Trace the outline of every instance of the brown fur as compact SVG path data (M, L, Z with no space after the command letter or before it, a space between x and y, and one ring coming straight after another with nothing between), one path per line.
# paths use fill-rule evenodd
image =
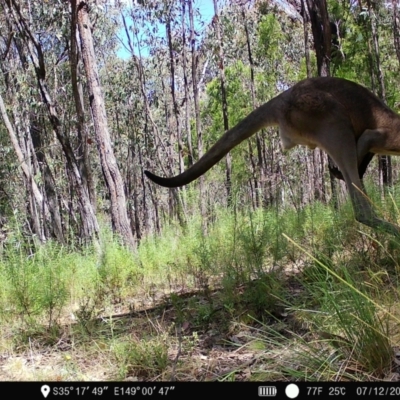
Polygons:
M305 79L256 109L234 127L226 132L208 151L201 159L182 174L169 178L161 178L145 170L146 176L158 184L167 187L175 187L185 185L201 176L221 159L234 147L261 129L270 126L279 126L281 141L283 150L287 150L297 145L305 145L313 149L317 147L323 150L332 158L338 169L332 169L333 174L337 177L345 180L352 202L356 219L360 222L374 228L379 228L400 237L400 230L397 226L378 218L365 195L362 180L363 175L374 154L400 154L400 117L368 90L362 86L353 82L338 78L325 77Z

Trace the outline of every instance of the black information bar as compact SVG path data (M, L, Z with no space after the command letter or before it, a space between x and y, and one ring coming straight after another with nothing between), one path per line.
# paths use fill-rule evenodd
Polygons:
M211 400L213 395L233 400L238 398L242 400L253 399L300 399L353 398L381 399L400 398L400 382L379 382L373 383L351 382L335 383L273 382L267 383L249 382L132 382L0 382L0 395L1 399L25 398L30 400L43 399L89 399L148 398L181 399L200 398L204 400Z

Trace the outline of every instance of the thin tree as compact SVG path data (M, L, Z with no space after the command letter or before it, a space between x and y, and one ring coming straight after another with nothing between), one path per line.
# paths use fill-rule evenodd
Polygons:
M178 146L178 150L179 172L182 173L184 169L183 154L183 147L181 127L176 91L175 77L176 73L175 66L175 60L173 46L171 22L172 18L172 13L173 1L168 6L166 13L166 28L168 48L169 60L170 84L170 89L173 106L173 110L175 125L170 131L170 144L175 143L177 137ZM184 197L179 195L179 190L186 190L183 188L170 190L172 209L176 209L176 214L181 224L184 224L184 218L181 212L185 210ZM171 166L173 158L171 149ZM165 115L169 115L168 111Z
M160 166L164 175L168 175L165 165L162 161L159 150L163 143L159 129L152 112L146 90L146 77L141 54L139 43L137 22L134 14L132 12L131 16L133 23L133 30L138 50L138 54L136 57L134 43L132 42L125 16L121 14L122 19L133 63L137 71L138 82L144 108L144 129L143 134L146 147L153 143L155 144L156 154ZM161 225L159 209L159 203L157 197L154 192L156 190L154 185L149 185L144 176L143 168L141 168L141 180L145 220L147 224L150 212L158 233L161 229ZM141 148L138 145L138 156L140 165L143 165ZM155 211L152 214L150 207L147 206L149 195Z
M44 154L40 136L41 130L38 116L33 112L21 113L20 109L26 109L26 106L18 101L13 103L12 112L14 126L8 115L4 102L1 97L1 113L19 162L25 176L26 186L29 192L30 219L33 223L33 229L39 239L43 242L50 236L56 237L59 242L64 243L64 235L59 203L54 179ZM17 64L17 56L25 73L28 73L29 65L22 43L12 26L12 18L7 18L7 12L4 8L4 25L3 34L8 32L5 40L5 50L1 56L0 67L3 73L6 92L11 92L16 100L21 96L15 96L20 88L17 77L13 72L16 69L11 66ZM34 177L40 170L45 190L41 191ZM21 136L18 141L18 132Z
M34 179L30 166L28 166L27 162L18 140L17 135L8 117L5 105L4 104L2 96L0 94L0 113L9 135L12 145L17 156L18 161L25 177L36 204L35 211L31 216L34 221L35 232L43 243L46 239L43 230L39 221L42 217L40 212L43 208L44 218L49 212L47 205L44 201L43 196Z
M105 107L94 50L90 19L88 13L88 4L84 1L80 1L77 5L77 20L81 44L81 50L88 84L90 104L94 125L95 135L103 173L110 196L110 200L111 216L113 228L122 238L127 246L134 247L134 239L128 218L124 185L112 147L109 133Z
M169 60L170 78L170 88L173 106L174 117L176 126L175 128L177 137L178 147L179 173L182 173L184 169L183 156L183 150L182 137L181 126L179 118L179 112L175 85L175 77L176 73L175 68L175 62L173 46L172 35L171 23L172 15L172 9L173 3L171 3L167 12L166 21L166 28L168 47Z
M220 77L221 98L223 119L224 131L230 130L229 129L228 106L227 102L226 85L225 70L224 61L224 53L222 37L221 32L221 27L219 21L219 14L217 0L213 0L214 8L214 16L212 22L215 31L216 39L216 43L218 58L219 73ZM230 205L232 200L231 191L232 162L230 153L228 153L225 158L226 166L226 183L225 183L227 195L227 200L228 206Z
M377 21L374 6L370 0L367 0L368 11L371 31L372 37L372 44L373 50L372 54L374 75L376 76L378 85L377 86L377 93L379 98L386 102L386 91L384 81L383 71L381 67L378 32ZM378 159L379 159L379 180L381 184L386 185L392 185L393 181L392 176L391 157L387 155L380 155Z
M400 21L398 6L398 0L392 0L392 6L393 26L393 34L394 44L396 52L396 56L400 64L400 24L399 19Z
M81 83L78 79L79 73L79 49L77 37L78 36L77 27L77 13L73 10L77 10L77 0L71 0L71 8L70 39L69 56L71 75L71 81L77 117L76 127L79 144L78 150L79 154L78 159L83 184L87 189L93 209L96 211L96 197L94 181L90 163L89 152L89 139L88 130L85 123L85 115L83 95L83 89Z
M193 0L188 0L188 8L190 28L191 59L192 84L195 115L195 123L197 136L198 158L200 158L203 154L203 141L201 120L200 115L199 92L199 87L197 75L198 73L198 60L197 55L195 34L193 10ZM200 206L200 211L202 218L202 227L203 233L206 233L207 225L205 221L206 215L205 193L204 184L204 178L202 175L199 179L199 188L200 194L199 198Z
M193 150L191 132L191 126L190 122L191 114L190 100L188 78L187 53L187 49L186 26L185 22L186 16L186 0L181 0L182 6L181 10L182 32L182 67L184 90L185 116L185 128L187 141L188 153L188 164L189 166L193 165Z
M318 76L325 77L330 76L331 44L332 40L331 29L326 0L307 0L307 5L313 36L317 62L317 70ZM318 193L317 197L326 202L326 195L324 179L324 164L326 164L325 160L328 159L328 163L331 168L335 168L333 161L320 150L314 152L315 157L316 155L315 166L320 166L318 175L321 177L321 185L318 189ZM333 203L336 209L337 205L337 188L335 179L330 171L330 181Z
M256 201L253 201L253 206L260 207L261 203L260 195L261 193L260 188L265 182L265 175L262 151L262 146L260 133L257 132L255 136L258 158L258 172L256 166L255 157L253 153L253 148L251 139L248 141L250 162L252 167L253 180L254 184L254 189L252 192L252 198ZM241 15L245 32L247 52L250 69L250 84L252 104L254 110L257 106L255 88L255 77L254 64L249 31L246 15L245 5L241 4ZM260 174L260 178L257 177L257 172Z
M33 65L37 81L38 87L42 100L46 107L47 115L56 136L61 145L67 164L67 168L73 181L72 184L77 194L79 205L79 209L81 216L81 226L83 239L91 238L98 233L99 229L98 223L86 189L83 184L77 161L70 142L68 136L63 134L61 127L61 123L53 100L47 87L46 74L46 65L44 59L44 54L41 43L35 37L21 11L19 4L16 0L4 0L7 6L16 29L19 33L25 46L28 55Z

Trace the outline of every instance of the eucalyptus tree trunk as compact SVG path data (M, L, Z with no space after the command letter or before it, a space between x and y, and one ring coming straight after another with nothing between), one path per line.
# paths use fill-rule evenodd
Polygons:
M128 150L127 169L127 175L126 179L128 187L128 193L132 193L133 208L129 208L132 231L136 234L136 238L140 240L142 236L141 224L140 211L139 201L140 185L138 173L137 162L138 158L138 148L141 148L135 143L136 141L134 137L133 144ZM136 132L132 134L135 138Z
M221 29L219 21L219 16L217 0L213 0L214 8L214 14L213 23L215 31L216 38L218 51L218 61L220 77L221 96L224 131L226 132L229 128L228 110L226 90L225 68L224 65L224 56L223 43L221 33ZM229 153L225 157L226 163L226 181L227 203L229 207L232 201L231 188L232 164L231 154Z
M394 46L396 51L396 55L399 62L400 64L400 24L399 19L400 21L398 6L398 0L392 0L393 23L393 32Z
M61 196L57 193L57 184L48 162L44 149L43 137L44 133L42 118L38 118L36 115L30 117L30 135L32 140L33 154L37 160L38 165L43 178L44 184L45 202L48 206L51 217L47 226L47 231L50 231L53 236L55 236L60 243L64 243L66 232L64 232L67 227L63 225L63 220L60 211L62 209L60 199Z
M318 76L325 77L330 76L331 42L331 29L326 0L307 0L307 6L310 19L314 42L314 47L316 52ZM335 167L333 161L322 150L318 149L314 151L314 157L316 171L320 171L317 176L320 183L316 185L317 189L316 196L319 200L326 201L326 195L324 173L324 166L327 162L331 167ZM330 183L333 203L335 208L338 208L337 191L337 187L336 180L330 171Z
M203 154L203 140L200 114L199 93L199 89L197 76L198 68L195 34L192 0L188 0L188 8L190 27L191 58L192 85L193 89L193 96L195 112L195 121L197 137L198 157L199 159ZM199 188L200 194L199 198L200 206L200 210L202 218L202 228L204 234L207 230L206 217L206 206L205 199L204 178L202 175L199 179Z
M135 54L135 48L130 36L126 20L123 14L121 14L133 63L137 71L139 88L145 112L145 121L143 134L146 148L153 144L155 148L155 153L163 174L168 175L167 169L161 159L160 152L160 148L163 144L157 124L155 122L150 106L146 91L146 78L144 70L139 46L139 53L137 57ZM140 179L142 186L142 200L144 209L145 229L150 224L151 218L158 233L161 231L160 216L160 206L155 192L157 187L151 184L145 177L142 167ZM135 38L139 44L138 34L139 30L136 25L136 21L133 14L132 19L134 26ZM144 165L142 157L142 151L139 145L138 150L139 165ZM151 207L147 206L149 197L153 206L153 213ZM155 168L155 165L148 165L147 167Z
M185 114L185 128L187 141L188 153L188 162L189 168L193 163L194 158L193 155L193 150L191 132L191 126L190 122L191 114L189 88L188 80L187 53L186 27L185 21L186 13L186 0L181 0L182 4L182 11L181 15L182 23L182 66L184 90Z
M169 124L170 136L170 154L171 166L170 164L171 174L173 174L173 169L172 165L175 163L175 159L173 149L173 145L177 140L178 144L178 155L179 173L182 173L184 169L183 156L183 148L181 126L179 118L179 114L178 105L176 97L175 78L175 59L173 53L173 48L171 26L171 9L170 7L166 20L166 26L168 47L170 74L170 89L173 106L173 111L175 123L175 128ZM170 197L171 210L174 211L180 222L183 226L185 220L183 216L185 209L184 198L178 194L180 190L186 190L183 188L174 188L169 191ZM166 120L169 120L169 112L167 109L167 104L165 101L166 113ZM172 7L172 2L170 6Z
M253 207L260 207L262 203L261 198L261 188L265 183L265 172L262 152L261 135L257 132L255 136L258 158L258 171L256 167L255 157L253 151L252 141L248 140L250 162L252 167L252 171L254 186L254 190L252 190ZM246 37L246 44L248 57L250 68L250 83L252 103L253 110L257 107L255 91L254 69L254 65L249 32L246 17L245 5L241 5L241 14ZM258 180L257 171L261 177Z
M89 140L88 130L85 121L85 115L83 95L83 91L81 83L78 79L79 73L79 49L77 37L78 35L77 28L77 14L75 11L77 8L77 0L71 0L71 22L70 26L71 30L70 39L69 57L71 74L71 81L77 117L76 129L79 141L78 154L78 161L82 179L82 183L88 192L94 212L96 212L96 195L89 155L89 148L88 144Z
M18 161L24 174L28 189L31 193L33 198L31 201L31 212L32 210L31 218L33 219L35 232L43 243L46 239L40 221L46 217L49 213L47 205L44 201L43 196L38 187L35 181L30 167L25 160L29 159L24 154L18 140L17 135L10 121L1 95L0 96L0 113L9 135L12 145L17 156ZM44 215L41 214L42 209Z
M27 110L27 105L14 103L12 116L13 115L14 125L9 119L4 103L1 98L1 113L21 167L25 175L26 187L29 191L30 215L28 219L32 219L34 231L43 243L48 237L53 236L61 243L65 242L56 185L44 153L42 143L38 144L38 137L40 138L41 125L35 112L25 112L20 110ZM0 65L3 74L6 91L10 91L15 99L20 98L17 94L20 88L16 74L18 58L24 73L28 73L29 64L21 38L15 34L12 24L13 17L4 9L5 16L3 34L8 30L8 37L6 49L1 56L3 61ZM38 174L39 168L44 185L44 192L41 191L33 177ZM16 52L10 51L14 47ZM18 141L18 132L21 137Z
M304 51L306 66L307 78L312 78L312 72L310 55L309 46L309 31L308 24L310 23L310 19L307 8L305 4L305 0L301 0L301 13L303 21L304 47ZM311 200L313 196L311 194L315 192L314 183L315 176L314 175L314 167L315 149L311 154L307 153L306 157L307 177L307 189L305 193L306 199L307 202Z
M48 119L57 138L60 143L67 162L67 167L73 181L73 185L78 197L79 209L81 216L81 222L82 238L85 239L91 238L98 233L99 229L96 217L92 208L87 191L83 185L80 173L74 153L68 137L61 132L61 123L53 100L47 87L46 76L46 69L43 50L41 45L29 28L29 23L24 17L17 1L13 0L4 0L7 6L16 29L19 33L25 46L30 59L34 67L38 86L43 102L46 107Z
M95 134L103 173L107 187L109 191L111 203L110 205L113 228L122 238L127 246L134 247L134 240L128 218L124 185L111 144L103 96L101 88L95 55L91 30L91 26L88 14L88 3L81 0L77 6L77 19L81 43L81 49L86 73L89 92L90 103L94 125Z
M367 0L368 10L371 30L373 51L372 55L374 71L378 81L377 92L379 98L386 102L386 92L383 73L381 66L380 58L379 43L378 33L376 17L371 0ZM380 155L379 158L379 180L382 185L392 185L393 182L392 177L392 172L391 157L388 155Z
M183 156L182 154L183 150L182 137L181 126L179 118L179 114L178 105L176 97L175 82L175 61L173 53L173 48L171 28L171 9L167 15L166 26L167 36L169 55L170 79L170 88L173 106L174 116L176 127L176 133L171 133L171 142L174 142L175 135L177 136L178 148L179 172L181 174L184 170Z
M306 0L301 0L301 13L303 20L304 43L304 52L306 63L307 78L308 78L312 77L311 62L310 58L309 45L309 41L308 28L307 26L310 21L310 20L304 1Z
M13 114L14 125L10 120L3 100L0 95L0 111L22 170L25 177L26 187L29 192L30 214L29 218L33 223L33 229L39 239L43 242L50 236L56 237L60 243L64 243L64 236L56 187L54 180L43 151L43 146L37 144L38 133L40 125L37 116L32 112L21 113L20 109L24 109L24 104L18 105L14 103ZM12 90L12 95L17 98L16 93L19 89L16 77L9 75L16 69L9 66L19 63L12 56L13 52L6 51L2 56L4 62L8 53L7 63L0 64L3 75L7 92ZM8 48L15 45L22 68L26 71L28 64L22 43L12 34L12 27L7 23L10 34ZM44 183L44 193L40 190L34 178L39 169ZM10 78L14 84L10 85ZM20 135L20 140L18 140L18 131Z
M330 75L331 41L331 31L329 18L327 8L326 0L307 0L308 10L310 18L316 54L317 62L318 76L324 77Z

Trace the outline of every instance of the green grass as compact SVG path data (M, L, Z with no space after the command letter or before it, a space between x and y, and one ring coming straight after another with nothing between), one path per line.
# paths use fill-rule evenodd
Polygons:
M105 229L96 243L79 248L63 247L51 242L44 245L27 244L17 233L4 243L0 259L0 354L7 354L4 379L100 379L261 380L370 380L389 379L393 374L394 349L400 342L398 298L399 294L400 248L397 240L357 224L353 219L351 207L346 202L337 213L326 205L317 202L297 211L293 209L244 211L213 208L213 219L206 236L202 234L201 221L196 213L183 227L172 221L165 224L161 235L149 235L143 239L135 252L129 251ZM53 359L53 370L29 369L23 360L45 350ZM388 195L383 205L380 195L373 194L373 201L387 212L386 218L396 219L397 208ZM248 365L240 361L240 353L256 359L247 375Z

